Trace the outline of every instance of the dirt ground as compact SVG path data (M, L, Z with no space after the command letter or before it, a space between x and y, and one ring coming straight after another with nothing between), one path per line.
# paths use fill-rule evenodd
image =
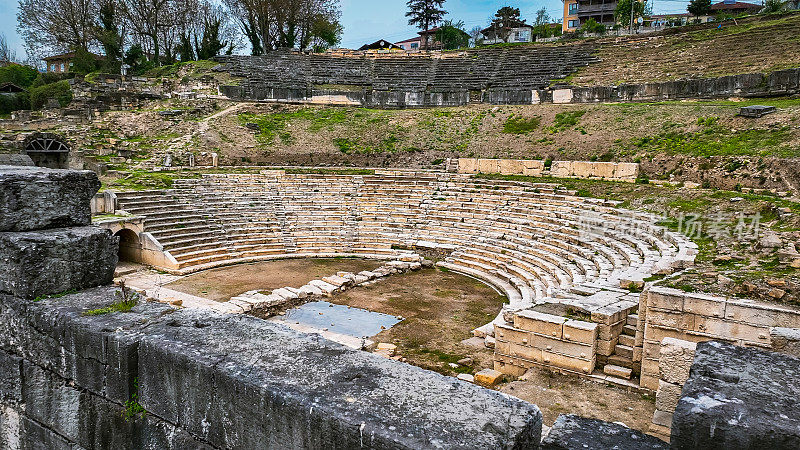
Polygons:
M331 302L404 317L404 321L372 338L377 342L395 343L398 347L398 351L409 363L450 376L459 372L472 373L491 366L492 351L486 348L477 348L465 345L460 342L471 337L471 330L490 321L497 315L506 299L481 282L458 274L431 269L390 277L367 287L353 289L332 298ZM472 358L474 362L454 368L449 365L465 358Z
M224 302L235 296L251 290L262 290L269 291L287 286L298 288L313 280L333 275L340 271L357 272L374 269L381 265L381 261L343 258L344 259L290 259L238 265L213 269L196 273L169 284L169 288L190 294Z
M576 414L583 417L594 418L612 422L621 422L634 429L647 432L655 409L654 397L628 392L624 389L574 377L557 374L543 369L532 369L525 375L526 381L514 381L501 387L501 391L537 405L542 412L544 424L551 427L559 414Z

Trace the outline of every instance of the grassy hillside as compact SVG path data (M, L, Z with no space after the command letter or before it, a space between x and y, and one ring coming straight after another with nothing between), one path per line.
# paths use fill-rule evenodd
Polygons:
M665 81L688 77L710 77L753 72L765 72L796 67L800 67L800 12L781 15L758 16L715 24L709 24L671 29L656 36L650 35L628 38L607 38L599 40L600 47L598 55L602 61L581 70L568 81L580 86L603 85L637 82Z

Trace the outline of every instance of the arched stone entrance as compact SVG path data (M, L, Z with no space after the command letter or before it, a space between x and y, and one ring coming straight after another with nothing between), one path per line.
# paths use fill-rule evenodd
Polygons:
M119 247L119 258L120 262L142 262L142 246L138 235L132 230L124 228L114 234L120 238Z
M30 156L36 166L57 169L68 169L68 160L70 148L66 141L63 137L56 134L48 133L34 133L26 138L24 142L24 150L27 155Z

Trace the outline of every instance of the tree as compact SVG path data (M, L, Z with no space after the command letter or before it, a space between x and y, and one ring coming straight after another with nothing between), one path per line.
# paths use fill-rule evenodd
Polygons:
M116 0L100 0L99 15L98 19L100 23L95 26L95 35L100 44L103 48L106 58L103 64L103 70L109 73L120 73L123 54L123 37L120 31L120 25L121 19Z
M195 42L196 53L199 60L206 60L218 55L220 51L225 48L227 44L224 42L220 41L221 18L204 18L204 23L202 39L199 45Z
M454 22L451 20L446 20L436 32L434 39L442 45L443 49L450 50L467 47L469 44L470 36L464 29L464 21Z
M484 39L482 32L482 27L478 26L474 26L469 32L471 40L471 46L476 47L482 45Z
M0 67L8 65L12 63L16 60L16 53L9 46L5 34L0 33Z
M512 29L514 26L520 22L520 9L506 6L501 8L496 12L491 24L490 27L493 31L496 37L500 38L507 43Z
M95 40L95 18L97 17L96 4L95 0L19 0L18 22L17 29L25 42L30 53L39 55L43 51L48 52L74 50L90 50Z
M238 23L241 30L250 42L253 55L258 55L277 48L299 48L303 50L308 48L323 49L338 44L342 31L340 23L340 9L339 0L224 0L230 14Z
M687 11L691 14L696 17L707 15L711 14L711 6L712 4L711 0L691 0L687 7Z
M789 2L784 0L764 0L764 7L761 11L761 13L768 14L784 11L790 8Z
M549 24L551 23L552 19L547 12L546 8L543 7L537 11L536 18L534 24L533 31L536 36L540 38L546 38L551 37L553 33L552 29Z
M440 22L447 13L443 8L444 0L408 0L407 5L409 9L405 16L409 18L408 25L419 27L422 31L426 31ZM428 36L424 32L422 42L422 49L428 49Z
M646 6L644 1L636 0L619 0L614 14L616 22L623 27L629 27L632 23L636 24L638 18L644 17Z
M343 31L343 26L336 20L332 20L322 14L315 18L312 24L310 35L311 39L310 46L315 52L321 52L336 46L341 42L341 38Z
M128 75L140 75L153 66L154 64L148 60L141 45L137 43L130 47L125 54L124 58L124 62L129 68Z

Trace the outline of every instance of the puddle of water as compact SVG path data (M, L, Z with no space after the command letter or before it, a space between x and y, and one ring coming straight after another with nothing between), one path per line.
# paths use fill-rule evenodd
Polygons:
M302 324L319 329L326 329L332 332L360 338L374 336L384 329L388 329L401 321L398 317L357 308L353 308L342 305L338 305L323 301L304 304L296 308L290 310L284 315L280 317L283 321Z

